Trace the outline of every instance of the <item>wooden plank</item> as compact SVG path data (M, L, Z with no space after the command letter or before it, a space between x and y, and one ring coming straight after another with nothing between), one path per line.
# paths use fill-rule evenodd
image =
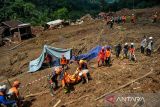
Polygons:
M58 105L59 103L60 105L61 100L60 100L52 107L57 107Z
M32 94L25 96L25 98L37 96L49 93L51 91L47 90L45 91L43 91L38 93Z

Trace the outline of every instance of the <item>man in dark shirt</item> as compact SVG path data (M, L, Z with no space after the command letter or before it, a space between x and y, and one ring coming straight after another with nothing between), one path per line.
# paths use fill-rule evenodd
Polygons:
M116 53L116 57L118 58L122 49L121 44L118 44L115 49Z

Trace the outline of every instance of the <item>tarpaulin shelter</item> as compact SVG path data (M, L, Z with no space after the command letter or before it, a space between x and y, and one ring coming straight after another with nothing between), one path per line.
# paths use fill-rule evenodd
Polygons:
M60 59L63 54L66 58L67 59L69 60L71 57L72 52L71 49L65 49L57 48L45 45L44 46L43 50L40 56L36 59L32 61L30 61L29 66L29 71L27 72L35 72L40 69L45 59L45 55L48 54L52 56L54 61L52 62L57 61L57 60L59 57Z
M74 60L78 60L83 59L88 61L94 58L96 58L99 52L102 48L102 46L96 46L95 48L91 49L88 53L79 55L78 56L74 56L73 59Z

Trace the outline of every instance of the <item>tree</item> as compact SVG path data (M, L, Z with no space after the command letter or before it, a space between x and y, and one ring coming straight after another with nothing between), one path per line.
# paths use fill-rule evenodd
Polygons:
M68 17L68 12L67 8L64 7L59 9L53 13L53 18L56 19L67 19Z

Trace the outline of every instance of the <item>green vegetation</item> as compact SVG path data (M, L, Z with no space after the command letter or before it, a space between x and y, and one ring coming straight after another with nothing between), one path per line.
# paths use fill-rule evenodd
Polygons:
M42 24L48 21L50 21L56 19L69 19L74 20L88 13L94 16L96 16L99 12L104 11L106 12L111 11L116 11L123 8L142 8L155 6L160 4L160 1L158 0L107 0L109 1L105 0L1 0L0 3L0 22L3 21L13 19L20 20L24 22L29 22L33 24L34 25Z

